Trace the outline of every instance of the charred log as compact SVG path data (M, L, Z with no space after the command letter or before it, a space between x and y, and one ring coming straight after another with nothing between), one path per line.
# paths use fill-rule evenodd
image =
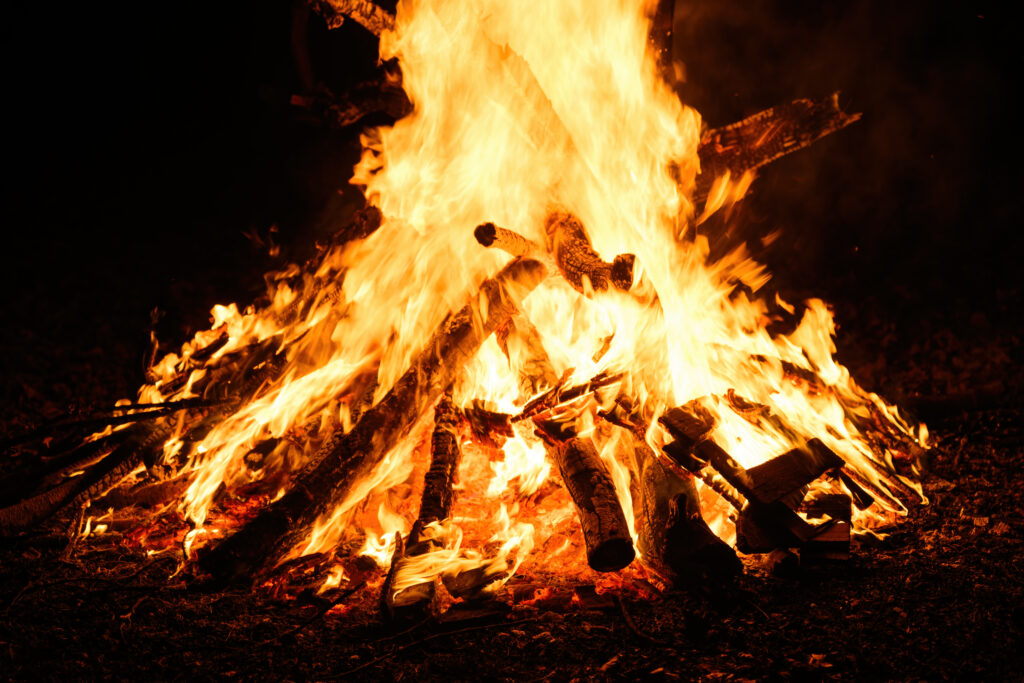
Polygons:
M642 461L639 487L643 514L641 527L638 531L638 544L645 561L652 561L668 571L678 583L695 583L708 579L736 576L742 572L742 565L733 550L714 534L702 518L698 494L692 479L678 476L660 464L653 451Z
M543 422L539 434L551 446L548 451L558 468L561 478L575 505L586 544L588 564L597 571L606 572L617 571L629 565L636 556L629 528L620 504L609 472L590 439L585 439L561 432L558 426Z
M162 444L171 434L171 425L164 420L152 425L136 425L129 428L130 432L112 452L87 469L79 476L67 479L62 483L8 507L0 509L0 534L9 535L30 528L48 519L65 507L82 506L91 498L100 495L115 485L142 463L144 453Z
M379 403L365 413L355 427L347 434L338 433L328 439L289 492L266 508L244 527L200 558L199 567L219 581L237 581L251 576L253 571L278 559L307 535L315 520L342 502L354 483L368 474L391 448L412 429L424 409L432 404L452 381L458 370L492 332L513 314L516 299L532 290L545 275L545 268L537 261L518 259L482 285L480 294L472 303L446 319L406 372Z
M414 557L440 549L440 542L427 530L430 525L444 520L449 516L454 495L453 486L461 455L458 438L459 416L449 396L444 396L435 409L435 425L431 442L431 463L424 479L424 486L419 514L406 541L404 553L396 554L396 558ZM386 585L383 596L387 614L392 619L406 621L425 615L434 600L436 581L427 581L396 590ZM393 561L392 570L396 580L400 578L403 564L400 558Z
M807 147L818 140L859 120L861 114L847 114L839 108L838 93L817 100L800 99L768 109L735 123L706 131L698 147L701 169L694 195L694 202L701 205L707 200L715 180L726 175L737 178L746 172L755 170L783 156Z
M632 287L635 256L631 254L620 254L610 263L604 262L593 249L582 223L576 216L566 211L553 211L546 217L545 226L548 248L565 279L578 291L585 294L589 291L605 291L611 286L626 292Z
M309 0L309 5L324 18L329 29L339 28L347 17L352 19L378 37L386 30L394 30L395 16L375 4L370 0Z

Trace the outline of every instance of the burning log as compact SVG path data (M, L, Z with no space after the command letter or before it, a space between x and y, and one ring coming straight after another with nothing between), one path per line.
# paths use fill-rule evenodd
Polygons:
M629 565L635 557L632 538L609 472L590 439L580 438L564 432L558 426L551 423L541 423L538 433L550 446L548 451L558 468L561 478L574 502L586 544L588 564L597 571L606 572L617 571Z
M524 256L534 258L541 258L545 250L537 243L514 231L495 226L494 223L489 222L477 226L474 231L474 236L483 247L494 247L514 256Z
M0 510L0 533L6 536L30 528L49 518L63 508L77 505L82 506L91 498L101 494L118 483L142 462L144 452L161 445L171 434L171 424L164 418L155 425L135 425L129 428L130 432L112 452L84 471L82 475L70 478L56 486L20 502Z
M631 254L621 254L615 257L612 263L604 262L593 249L582 223L577 217L566 211L553 211L546 218L545 225L548 247L565 279L579 292L587 294L588 290L605 291L610 285L622 291L627 291L632 287L635 256Z
M518 258L481 286L481 292L470 304L444 321L407 371L376 406L365 412L356 426L348 434L336 434L325 442L317 455L297 479L292 489L237 532L200 558L199 567L219 581L237 581L250 575L253 570L273 562L305 537L315 520L343 501L354 483L367 475L379 461L415 424L424 408L432 404L451 383L459 369L495 329L506 322L516 309L515 300L531 291L545 277L546 269L537 261Z
M737 548L743 552L768 552L777 548L798 547L815 535L815 528L799 517L787 502L797 505L800 500L794 500L794 492L802 498L802 487L829 469L843 465L842 461L818 440L812 439L805 448L789 451L777 464L767 463L747 471L709 437L713 424L712 418L695 403L690 410L674 407L659 419L677 441L671 450L689 452L700 462L708 463L748 501L737 519ZM776 485L766 480L776 472L783 474L785 483ZM808 475L818 473L808 480Z
M403 559L421 555L440 549L440 543L428 531L428 525L448 519L453 498L453 485L458 468L461 454L458 438L458 414L449 396L444 396L435 409L435 425L431 442L431 463L424 479L424 487L419 514L404 545L404 553L396 552L389 578L385 583L382 596L387 615L393 619L406 621L422 615L429 610L435 596L436 581L421 582L394 591L393 584L402 580Z
M839 109L838 92L816 100L804 98L770 108L732 124L706 131L698 147L701 169L694 195L695 204L706 202L716 180L728 174L731 178L738 178L746 172L755 170L783 156L807 147L818 140L851 124L860 119L861 114L848 114Z
M683 583L693 583L703 579L734 576L742 573L742 565L734 551L711 530L702 517L698 494L692 479L680 477L661 464L655 454L643 443L649 453L642 460L639 490L643 513L641 527L638 531L638 545L644 559L667 568L676 580Z
M394 30L395 16L369 0L309 0L310 6L324 18L329 29L339 28L347 16L378 37L386 30Z

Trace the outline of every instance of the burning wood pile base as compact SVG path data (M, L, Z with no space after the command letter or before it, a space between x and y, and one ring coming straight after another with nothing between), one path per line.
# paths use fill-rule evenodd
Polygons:
M178 552L196 582L211 589L239 583L278 589L288 583L338 597L378 579L382 615L398 624L424 619L445 599L471 600L494 594L534 558L533 576L564 553L564 568L602 579L602 590L624 584L624 575L643 583L698 585L730 579L743 571L739 553L769 555L782 572L793 564L847 559L852 529L886 524L922 498L910 477L925 438L878 397L859 388L831 358L831 321L822 305L809 304L802 321L781 298L736 332L753 342L706 343L709 358L763 383L755 397L743 397L742 383L695 393L675 361L653 352L618 320L580 354L573 325L591 306L618 306L623 320L634 310L680 354L667 333L682 310L655 267L656 250L602 254L597 233L566 205L555 202L544 208L542 223L504 228L495 219L451 230L481 263L498 263L504 251L513 258L470 286L446 290L434 268L434 287L445 295L419 309L412 290L394 309L419 313L348 334L385 282L351 282L360 265L401 248L400 221L369 206L308 264L268 276L268 301L246 311L218 306L213 327L152 366L139 400L87 418L49 425L3 446L24 452L23 464L0 485L0 530L9 537L71 517L72 538L118 527L138 547ZM836 95L818 101L798 100L703 134L694 149L702 172L688 179L675 167L672 194L686 196L697 222L741 195L754 170L858 119L839 110ZM586 156L523 58L484 39L485 53L498 62L568 159ZM316 7L345 14L379 34L395 29L395 19L371 3L330 1ZM738 259L705 278L733 297ZM569 305L565 319L537 313L536 291ZM581 163L583 183L603 188L597 166ZM786 318L794 323L788 334L768 335L762 328ZM720 369L707 363L691 372L712 376ZM682 251L699 248L682 238L669 243ZM680 388L666 389L661 374L674 376ZM501 528L482 532L484 516ZM407 275L388 275L399 289Z

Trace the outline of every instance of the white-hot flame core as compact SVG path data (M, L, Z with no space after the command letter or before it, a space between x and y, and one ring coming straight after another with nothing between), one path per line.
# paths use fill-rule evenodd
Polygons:
M267 476L268 465L253 474L243 463L248 452L267 439L289 438L307 445L286 450L275 467L301 465L326 424L350 425L356 402L371 388L377 401L391 388L449 310L458 309L509 257L474 241L473 227L488 220L543 244L545 217L553 210L568 210L581 220L597 252L608 261L621 252L637 255L633 289L582 296L558 276L549 277L522 303L521 312L535 327L554 373L573 385L605 372L625 374L612 392L623 392L646 425L651 447L666 441L655 419L667 409L699 398L717 420L713 438L748 468L816 436L875 487L883 507L901 512L899 499L889 497L893 454L863 436L852 418L880 413L890 428L924 445L924 437L879 398L860 389L834 359L832 315L822 301L809 301L801 324L787 337L768 334L769 304L737 290L737 283L756 293L769 277L741 248L712 263L707 236L693 236L691 224L744 194L752 176L720 180L699 219L689 198L697 172L701 119L661 81L648 45L652 0L541 0L528 5L500 0L401 0L394 29L381 37L381 59L397 58L414 112L394 125L368 131L353 179L385 219L371 236L325 253L314 273L292 268L270 280L270 305L264 310L216 307L213 327L150 369L155 382L140 391L140 400L158 401L191 396L218 359L259 344L284 368L186 453L182 434L176 433L164 448L168 459L185 452L193 477L181 508L196 525L204 523L218 487ZM556 473L526 421L496 454L468 446L456 491L474 544L491 545L488 553L463 548L462 532L448 529L445 549L403 560L402 585L485 564L510 575L525 560L537 537L547 556L564 555L570 544L571 504L543 487ZM333 513L320 521L297 555L329 550L355 533L382 567L389 562L396 532L405 533L418 510L409 501L392 508L385 495L425 469L422 428L398 444ZM463 408L476 400L493 410L515 413L529 400L521 381L530 353L514 336L503 347L491 336L456 381L455 403ZM630 478L636 474L620 454L632 437L618 427L607 433L595 427L594 406L609 398L603 395L572 408L576 428L595 439L631 524ZM724 505L710 489L702 487L707 519L724 536L733 533ZM779 420L754 423L726 399L733 395L768 408ZM192 357L226 334L227 342L198 367ZM378 510L377 519L356 530L348 528L360 510ZM793 369L814 377L814 383L792 380ZM187 381L172 390L172 380L186 373Z

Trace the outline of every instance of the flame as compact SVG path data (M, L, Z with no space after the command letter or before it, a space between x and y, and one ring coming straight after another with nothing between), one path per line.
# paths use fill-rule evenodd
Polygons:
M212 410L214 428L197 436L178 424L164 446L164 461L191 476L179 509L193 526L184 547L220 533L209 524L219 491L264 483L268 501L334 431L345 430L390 389L448 312L461 306L508 258L473 241L472 227L490 220L545 246L545 218L554 210L576 215L602 259L635 253L636 266L630 291L579 291L553 275L523 301L519 312L540 341L528 343L520 336L487 339L455 383L454 402L514 414L548 389L580 385L606 372L619 380L552 412L584 438L592 438L610 473L635 541L637 533L630 487L637 470L631 434L596 417L624 396L646 430L646 443L656 450L668 439L656 419L669 408L698 400L716 419L712 438L745 467L753 467L814 437L821 438L871 488L879 506L854 518L863 527L905 511L897 488L922 492L916 481L895 472L898 439L926 446L927 429L909 423L880 398L860 388L834 357L835 322L825 303L811 299L791 334L769 334L773 311L797 312L792 304L758 298L770 275L740 247L712 262L709 235L696 235L692 226L744 196L754 176L718 179L699 217L690 199L699 169L700 115L682 103L662 80L647 42L654 0L550 0L529 6L497 0L401 0L394 28L381 35L380 59L396 59L414 111L400 122L363 133L364 151L351 179L383 216L381 227L364 239L326 249L306 269L292 267L268 277L267 306L241 310L233 304L212 309L212 326L154 364L138 399L156 403L202 395L221 383L244 388L245 401ZM546 561L586 572L570 503L540 441L525 420L499 448L463 440L455 506L449 519L428 527L437 548L397 560L395 590L480 568L497 586L530 562L533 549ZM428 458L428 419L402 440L294 550L291 557L336 550L354 542L382 568L390 564L398 535L409 531ZM705 518L723 539L735 536L727 503L703 483L700 489ZM864 421L876 420L891 441L868 438ZM321 589L338 585L346 573L338 567ZM255 358L240 370L233 357ZM816 482L815 487L841 489L840 483Z

